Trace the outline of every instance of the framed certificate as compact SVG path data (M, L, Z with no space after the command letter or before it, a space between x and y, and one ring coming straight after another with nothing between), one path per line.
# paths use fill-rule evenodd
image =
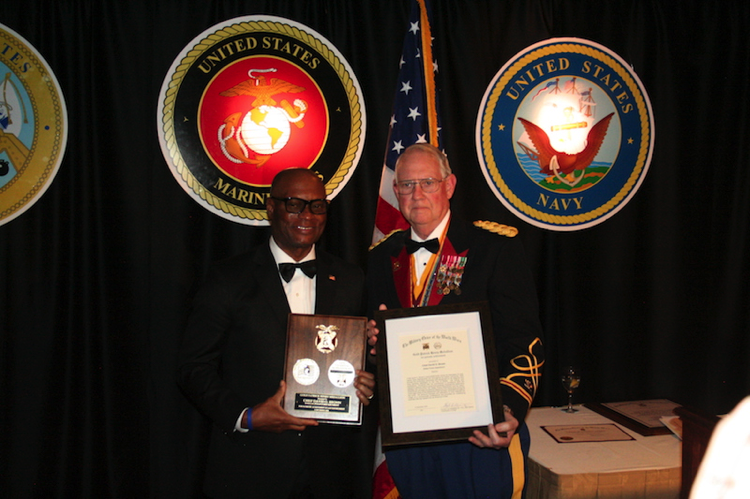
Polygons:
M665 416L672 416L675 408L680 405L667 399L656 399L654 400L643 400L609 403L587 403L583 405L594 411L644 436L664 435L672 432L660 419Z
M362 405L357 396L354 384L357 369L364 370L366 346L366 317L295 314L290 314L288 322L284 379L287 385L284 401L284 409L290 414L298 417L313 418L323 423L357 425L362 423Z
M377 374L383 447L436 442L465 441L475 429L485 430L488 424L504 421L496 353L488 304L477 303L376 311L375 318L380 334L376 345L378 369Z

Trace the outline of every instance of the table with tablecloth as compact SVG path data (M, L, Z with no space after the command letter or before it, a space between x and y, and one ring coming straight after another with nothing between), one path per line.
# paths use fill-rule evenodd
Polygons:
M607 418L583 406L575 406L579 411L575 413L567 413L556 407L534 407L529 413L527 421L532 439L531 443L527 481L527 499L552 499L623 498L674 499L679 498L681 471L681 441L673 434L645 436L619 425L620 429L632 436L634 440L623 441L559 443L542 428L546 426L616 424Z

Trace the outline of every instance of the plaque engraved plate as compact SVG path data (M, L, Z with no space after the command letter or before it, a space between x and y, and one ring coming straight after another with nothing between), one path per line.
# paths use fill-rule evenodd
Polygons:
M289 314L286 349L285 378L287 385L284 401L284 409L293 416L315 419L322 423L353 425L362 424L362 405L356 395L354 384L357 369L364 370L366 347L366 318L345 316Z
M350 397L344 396L317 394L296 393L295 396L294 409L298 411L323 411L327 413L342 413L347 414L350 410Z

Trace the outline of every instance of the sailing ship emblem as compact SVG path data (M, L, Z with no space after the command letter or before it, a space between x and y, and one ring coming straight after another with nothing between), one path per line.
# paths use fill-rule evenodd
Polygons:
M576 38L553 38L536 43L520 51L501 68L487 89L480 107L476 130L477 152L486 181L497 197L508 209L525 221L541 228L564 231L578 230L600 223L615 214L632 198L644 179L650 163L654 140L654 124L649 99L632 66L606 47L587 40Z
M544 129L528 120L520 117L518 119L523 125L527 134L534 146L534 149L519 140L518 144L530 158L538 162L541 173L547 175L547 182L554 182L554 178L571 187L578 185L585 176L585 170L591 165L599 151L606 135L608 127L614 113L611 113L588 129L587 121L579 121L571 126L589 130L585 140L581 143L583 149L574 153L569 153L558 150L554 146L550 136ZM551 126L551 132L566 130L566 124Z

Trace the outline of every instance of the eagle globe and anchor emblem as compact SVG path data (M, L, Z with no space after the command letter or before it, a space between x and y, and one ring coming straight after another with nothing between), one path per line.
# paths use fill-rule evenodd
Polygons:
M288 144L291 134L291 123L300 128L304 127L303 119L309 106L303 99L295 99L292 105L284 98L278 107L274 96L281 93L300 93L306 89L277 78L267 79L264 73L277 72L276 67L267 69L249 69L248 79L219 94L224 97L245 96L255 96L251 109L245 112L237 112L228 116L218 130L218 138L222 152L227 159L235 163L245 163L259 167L263 166L272 155L282 150Z
M162 83L157 114L159 140L163 155L175 179L190 197L212 213L235 222L251 225L269 225L265 208L272 181L277 173L289 167L307 168L319 175L326 187L326 199L333 200L352 176L362 153L366 128L366 115L362 93L352 69L336 47L309 27L289 19L264 14L228 19L206 29L185 46L172 63Z

